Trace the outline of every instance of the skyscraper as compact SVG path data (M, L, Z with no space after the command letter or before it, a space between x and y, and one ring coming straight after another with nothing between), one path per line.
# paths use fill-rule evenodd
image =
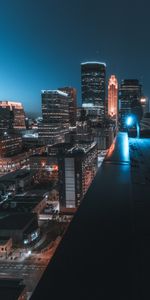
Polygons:
M22 103L18 102L6 101L0 101L0 131L4 132L10 129L24 129L26 128L25 123L25 116L24 109Z
M121 127L122 129L126 128L126 116L132 112L132 107L133 103L139 103L141 98L141 91L142 87L138 80L136 79L126 79L121 82L121 83L119 91L119 107L120 119Z
M57 90L44 90L41 95L42 97L42 110L43 122L39 124L39 139L45 143L52 144L63 141L64 139L64 135L67 131L68 133L69 125L69 113L68 96L67 94L61 91Z
M84 62L86 63L81 63L81 76L82 102L82 106L86 108L96 108L100 109L100 119L104 118L106 102L105 104L105 96L106 76L106 65L105 63L95 62Z
M109 78L108 89L108 116L114 119L115 120L117 120L118 116L118 82L116 77L114 76L116 75L111 75L110 80Z
M69 113L69 125L71 126L75 126L76 124L76 114L77 102L76 104L77 98L77 93L75 88L69 87L62 87L64 88L59 88L60 91L65 92L68 96Z

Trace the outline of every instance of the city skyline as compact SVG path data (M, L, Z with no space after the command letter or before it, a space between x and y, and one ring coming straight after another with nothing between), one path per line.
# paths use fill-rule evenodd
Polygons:
M61 86L71 86L76 88L78 93L78 103L81 103L81 84L80 63L93 60L105 62L107 66L107 81L111 74L115 74L119 82L123 79L128 78L137 78L142 83L144 90L146 96L150 97L149 84L149 55L150 45L147 33L149 22L148 16L149 6L146 2L141 6L133 1L129 5L129 1L124 2L120 5L120 1L114 1L107 9L107 4L94 1L91 6L90 1L77 1L76 5L67 1L51 3L45 0L43 3L36 1L36 6L28 1L22 1L21 5L17 0L12 3L8 0L1 4L1 37L2 47L0 52L1 56L0 85L0 100L9 100L22 102L26 111L35 111L35 103L37 113L41 113L41 90L46 89L55 89Z
M150 4L146 0L142 2L132 1L72 0L0 0L0 36L1 40L0 55L0 300L37 300L112 299L149 299L150 223L150 93L149 79L150 62L149 58L150 44L148 33Z

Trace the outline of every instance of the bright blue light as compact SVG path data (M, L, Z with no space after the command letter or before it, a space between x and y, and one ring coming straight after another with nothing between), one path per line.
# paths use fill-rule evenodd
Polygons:
M131 126L133 124L133 120L134 121L132 116L128 116L126 122L127 126Z

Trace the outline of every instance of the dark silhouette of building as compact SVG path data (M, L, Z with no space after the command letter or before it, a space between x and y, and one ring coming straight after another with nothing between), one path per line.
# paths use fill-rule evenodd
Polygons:
M135 106L135 102L139 103L141 98L141 91L142 87L138 80L134 79L126 79L124 80L123 80L120 86L119 93L119 106L120 119L121 127L122 129L126 128L126 118L131 112L132 114L132 103L133 101Z
M59 88L60 91L65 92L68 96L69 112L69 125L71 126L75 126L76 124L76 117L77 101L77 93L75 88L69 87L62 87L64 88Z
M22 279L5 278L1 278L0 281L0 299L7 300L26 300L27 298L26 288L24 284Z
M13 243L20 243L20 245L24 245L25 246L36 240L39 235L40 231L38 225L38 221L37 214L33 213L10 213L12 214L7 214L7 215L0 218L0 238L7 237L11 237L13 241Z
M97 108L98 111L99 109L99 116L102 121L104 119L106 104L105 100L106 80L106 65L105 63L95 62L84 62L86 63L81 63L81 80L82 100L82 106L86 108L91 109Z

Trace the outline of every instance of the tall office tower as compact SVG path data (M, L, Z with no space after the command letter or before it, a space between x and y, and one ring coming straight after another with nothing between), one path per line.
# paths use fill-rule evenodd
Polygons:
M59 88L59 90L68 94L68 98L69 110L69 125L71 126L75 126L76 124L76 117L77 101L77 93L75 88L69 87L62 87L64 88Z
M23 106L20 102L4 101L0 101L0 131L2 132L6 131L10 129L24 129L26 128L25 123L25 115Z
M45 144L53 144L64 141L64 137L65 133L67 133L69 129L69 113L68 96L67 94L61 91L57 90L43 90L41 96L42 94L42 110L43 122L39 124L39 140Z
M108 89L108 116L113 119L117 121L118 117L118 82L116 77L114 76L116 75L111 75L110 80L109 78Z
M81 79L82 99L82 106L86 108L97 108L100 112L100 119L103 120L105 115L105 109L106 105L105 98L106 76L106 65L105 63L95 62L84 62L86 63L81 63Z
M120 124L122 129L126 128L126 116L132 112L132 105L140 102L141 97L141 93L142 87L138 80L136 79L128 79L124 80L123 80L120 86L119 91L119 108L120 120Z

